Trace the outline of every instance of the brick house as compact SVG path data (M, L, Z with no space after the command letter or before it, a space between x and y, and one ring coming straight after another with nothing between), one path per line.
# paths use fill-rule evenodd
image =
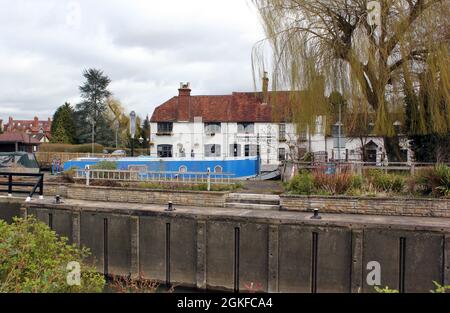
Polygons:
M5 132L0 135L0 152L17 152L19 151L31 153L36 152L41 142L28 134L23 132L19 132Z
M51 126L52 122L50 118L46 120L39 120L36 115L33 120L15 120L11 117L9 117L8 122L4 124L3 129L4 132L14 132L25 133L33 137L42 143L50 141L51 135Z

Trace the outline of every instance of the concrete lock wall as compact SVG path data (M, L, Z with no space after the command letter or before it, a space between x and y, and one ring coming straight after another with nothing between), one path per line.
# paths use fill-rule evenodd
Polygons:
M24 201L23 198L11 197L0 197L0 220L4 220L8 223L12 222L14 217L19 217L21 214L21 209L23 201Z
M261 212L238 214L239 210L227 209L217 212L206 213L204 209L169 212L139 206L120 209L120 203L111 209L106 202L102 208L99 203L91 207L87 201L78 205L58 205L33 202L27 205L26 211L48 224L61 235L68 236L71 241L89 247L100 272L118 275L141 276L164 283L193 287L223 290L259 290L271 292L374 292L374 287L367 284L367 275L373 270L366 265L371 261L377 261L381 266L381 285L407 292L428 292L435 287L431 281L448 284L450 279L450 223L445 219L427 218L427 223L421 224L419 219L406 223L397 220L389 223L389 217L379 217L376 222L365 220L366 216L355 216L352 221L343 216L334 222L310 219L300 212Z

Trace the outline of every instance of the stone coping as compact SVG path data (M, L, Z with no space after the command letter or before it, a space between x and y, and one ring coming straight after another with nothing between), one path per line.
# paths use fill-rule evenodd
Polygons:
M230 193L230 191L213 191L193 190L189 190L167 189L149 188L133 187L129 187L97 186L93 185L87 186L82 184L64 183L46 182L44 186L44 192L45 190L45 185L58 186L72 187L77 188L94 188L106 190L110 190L133 191L140 191L163 192L170 192L198 194L198 193L203 194L211 194L224 195Z
M321 219L311 219L312 214L307 212L241 209L217 207L202 208L190 206L175 206L176 211L164 211L168 206L149 204L138 204L115 202L91 201L67 199L62 204L55 204L53 199L34 200L24 204L24 207L31 208L66 210L74 212L96 212L100 214L113 214L147 216L159 216L187 218L202 220L216 219L232 221L238 221L242 223L258 223L302 225L318 227L334 226L352 228L391 228L409 230L427 230L450 233L450 219L441 217L389 216L360 214L320 213Z
M365 200L382 200L397 201L395 200L402 201L423 201L450 202L450 198L443 198L421 197L417 197L395 196L384 196L380 197L376 196L361 196L339 195L313 195L315 194L308 195L304 195L284 193L285 194L280 194L280 198L288 198L311 199L332 199Z

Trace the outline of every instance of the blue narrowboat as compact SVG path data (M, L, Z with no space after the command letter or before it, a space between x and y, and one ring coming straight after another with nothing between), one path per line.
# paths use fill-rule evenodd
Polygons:
M117 163L117 170L144 169L150 172L207 172L209 167L210 173L223 174L231 174L233 178L239 178L243 179L258 176L259 166L259 161L258 157L240 157L220 159L216 158L190 159L192 158L161 158L145 156L138 157L100 158L80 158L68 161L64 163L64 170L68 170L72 168L84 169L103 161L109 161Z

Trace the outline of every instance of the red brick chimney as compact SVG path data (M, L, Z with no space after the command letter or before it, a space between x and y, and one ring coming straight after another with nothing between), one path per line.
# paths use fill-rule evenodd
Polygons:
M269 78L267 76L268 73L266 72L265 71L262 80L262 87L263 103L267 104L268 102L268 90Z
M33 122L33 128L37 129L39 125L39 121L37 116L35 116Z
M189 82L187 83L180 83L180 88L178 89L179 93L178 98L178 121L189 121L190 117L190 95L191 91L190 87L190 83Z
M13 122L13 118L10 116L9 115L8 122L8 126L6 130L7 131L13 131L13 126L14 128Z

